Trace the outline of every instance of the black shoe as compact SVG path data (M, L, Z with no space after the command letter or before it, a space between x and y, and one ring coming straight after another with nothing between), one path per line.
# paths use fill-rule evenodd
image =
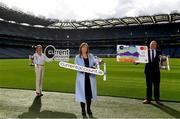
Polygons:
M93 118L93 115L91 110L88 110L87 112L89 116L89 118Z
M83 118L87 118L86 112L84 111L82 111L82 116Z

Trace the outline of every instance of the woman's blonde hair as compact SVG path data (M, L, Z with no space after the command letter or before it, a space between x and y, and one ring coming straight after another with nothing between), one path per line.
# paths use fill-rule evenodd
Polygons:
M87 52L86 53L88 56L89 52L89 45L86 43L84 42L80 44L79 51L80 57L82 54L82 47L86 46L87 48Z
M36 48L36 52L38 48L41 48L42 50L42 45L38 45L34 48Z

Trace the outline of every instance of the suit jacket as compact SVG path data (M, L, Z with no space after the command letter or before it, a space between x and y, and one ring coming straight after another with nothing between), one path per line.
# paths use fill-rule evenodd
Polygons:
M155 73L156 74L160 74L160 70L159 65L161 52L158 50L156 50L156 55L153 61L151 61L150 54L150 50L148 50L148 57L149 61L150 62L146 63L144 72L146 75L149 74Z

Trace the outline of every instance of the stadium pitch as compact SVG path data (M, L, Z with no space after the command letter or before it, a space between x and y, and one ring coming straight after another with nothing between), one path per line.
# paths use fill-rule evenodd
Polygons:
M144 64L135 65L130 63L118 63L115 58L103 58L104 62L106 62L107 66L107 81L102 81L103 77L99 76L97 77L97 81L98 95L105 96L123 97L143 99L145 96L145 87L144 68ZM3 88L27 89L35 89L35 76L34 67L27 64L29 63L28 59L0 59L0 87ZM74 71L61 68L58 66L58 62L49 62L51 63L46 63L45 68L45 76L43 88L46 91L60 92L69 93L74 93L75 89L75 84L76 72ZM170 59L170 63L171 71L161 70L161 100L172 101L180 101L180 81L179 76L180 78L180 59ZM71 59L70 62L73 63L74 59Z
M76 103L74 98L74 94L63 93L53 92L44 92L44 96L40 98L35 98L34 91L30 90L8 89L4 89L0 88L0 118L81 118L81 111L79 103ZM146 105L142 104L142 100L134 99L130 99L117 97L99 96L98 97L98 101L92 104L94 119L99 118L180 118L180 103L172 102L163 102L164 105L157 105L156 103L152 102L152 104Z

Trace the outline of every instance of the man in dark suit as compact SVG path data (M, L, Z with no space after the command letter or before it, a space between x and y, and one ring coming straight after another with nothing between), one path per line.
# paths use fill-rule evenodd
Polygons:
M161 104L160 101L160 70L159 65L161 52L158 50L157 49L157 43L156 41L152 41L150 44L150 49L148 51L149 63L146 63L145 67L145 71L144 71L146 79L146 98L143 102L143 104L147 104L151 103L152 97L152 84L154 87L154 97L157 104Z

